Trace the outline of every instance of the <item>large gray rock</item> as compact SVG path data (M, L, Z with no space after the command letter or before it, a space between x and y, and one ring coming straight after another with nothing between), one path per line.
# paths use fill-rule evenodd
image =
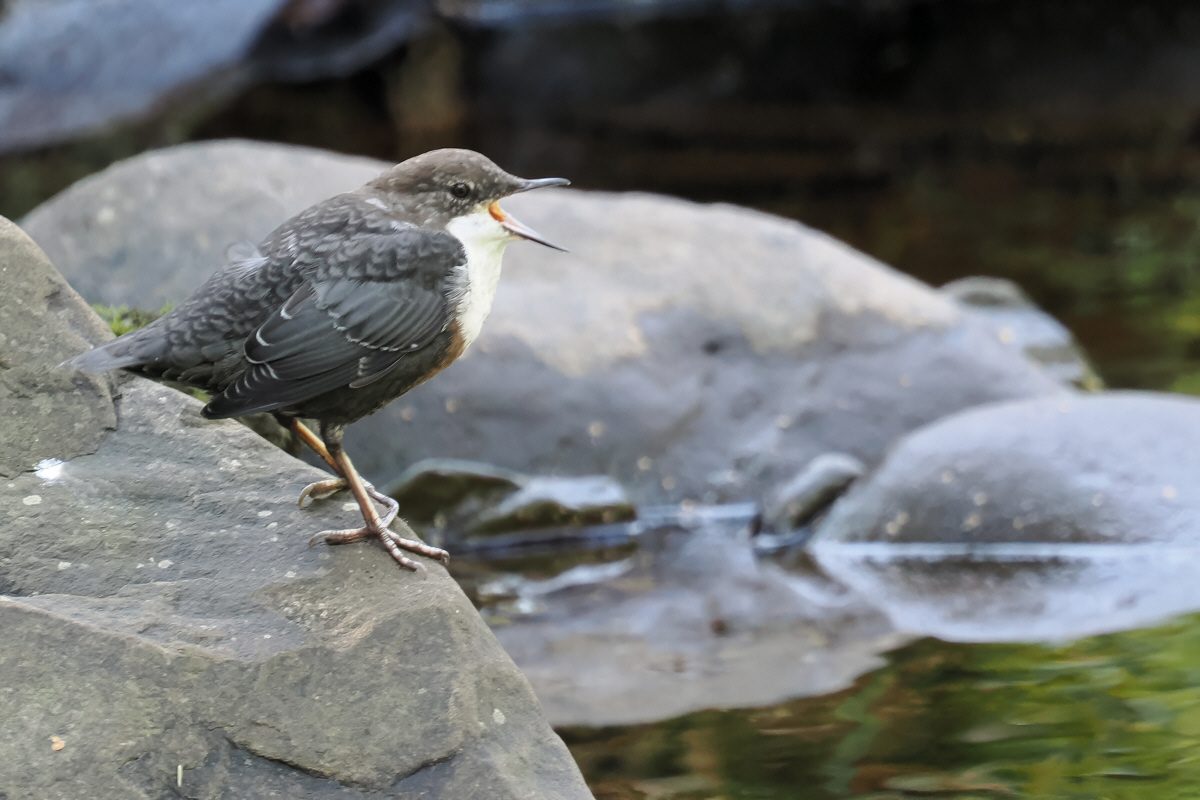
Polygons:
M992 328L999 341L1022 352L1060 382L1089 390L1099 390L1104 384L1089 363L1081 347L1067 328L1037 306L1016 283L1006 279L974 276L956 280L942 286L939 291L959 302Z
M438 564L427 563L427 575L401 569L377 546L307 547L314 532L355 522L358 513L337 500L303 512L295 506L298 488L322 474L292 459L238 424L204 421L192 398L141 379L125 378L117 395L100 393L103 384L79 384L80 402L99 409L90 417L58 402L49 389L24 404L8 404L5 427L40 431L46 407L67 430L79 419L91 455L31 449L14 456L24 470L0 484L0 713L0 796L11 798L309 797L590 798L566 749L549 727L528 685L454 582ZM4 351L10 369L54 374L61 355L104 337L103 328L14 225L0 227L0 308L6 335L41 343L37 349ZM116 430L98 440L91 426L103 426L105 403ZM61 377L60 394L74 396L70 375ZM46 286L59 287L46 308Z
M208 0L202 3L181 3L174 0L8 0L0 24L0 152L41 147L104 132L170 111L193 110L263 79L312 80L333 75L347 75L384 56L429 23L432 14L421 0L303 3L280 0Z
M284 219L322 200L365 183L389 165L382 162L306 149L239 141L184 145L122 162L77 183L27 215L20 224L41 247L71 285L90 302L152 310L182 299L225 261L225 253L231 246L244 242L258 243Z
M729 206L707 206L650 195L616 195L562 190L531 193L505 201L518 217L573 249L569 256L522 242L511 246L494 309L481 337L463 361L382 412L351 427L346 443L367 476L387 486L410 464L427 457L471 458L530 473L609 474L627 486L638 503L758 497L826 451L845 452L872 464L897 436L954 411L989 401L1060 393L1058 385L943 295L816 231L780 218ZM89 300L151 305L181 296L221 263L215 255L230 243L267 227L291 210L280 203L262 204L264 182L300 196L314 173L329 191L358 185L369 171L363 161L342 157L301 149L230 142L191 145L132 158L68 190L31 213L24 224ZM145 294L133 284L168 288Z
M901 441L874 475L861 482L834 506L811 547L822 567L881 608L902 630L960 639L1071 638L1141 625L1173 614L1200 609L1200 585L1194 580L1200 561L1200 401L1187 397L1137 392L1120 392L998 404L965 412L919 430Z
M0 24L0 73L6 77L0 88L0 151L43 146L97 131L115 121L128 121L149 113L169 92L193 85L237 64L283 4L282 0L214 0L198 4L153 0L13 0Z

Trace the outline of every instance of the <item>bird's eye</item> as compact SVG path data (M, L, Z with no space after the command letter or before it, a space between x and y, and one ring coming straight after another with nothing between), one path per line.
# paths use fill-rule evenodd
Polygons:
M450 189L451 193L458 198L465 198L471 193L471 187L466 183L455 183Z

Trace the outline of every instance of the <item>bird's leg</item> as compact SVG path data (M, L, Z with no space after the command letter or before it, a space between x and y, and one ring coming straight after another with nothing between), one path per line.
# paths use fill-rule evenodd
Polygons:
M356 500L364 517L365 524L363 528L328 531L319 534L310 541L310 545L319 539L323 539L327 544L341 544L373 538L378 538L397 562L413 570L424 569L419 563L405 556L402 550L420 554L447 564L450 555L442 549L429 546L420 541L403 538L388 527L398 514L398 503L393 499L379 493L360 477L343 449L341 440L342 432L340 427L322 427L322 437L328 453L338 465L339 472ZM381 518L372 502L372 498L389 505L386 514Z
M329 452L323 441L297 418L276 413L276 420L295 435L306 445L320 456L334 471L339 477L315 482L308 485L302 490L298 503L300 507L304 506L305 500L311 497L314 501L324 499L349 486L342 476L341 467Z
M276 419L328 463L339 477L311 483L303 489L298 503L302 508L305 500L311 497L314 501L325 499L339 491L350 487L343 476L342 467L330 453L324 442L297 418L277 414ZM361 481L369 494L375 500L388 507L389 511L384 524L388 525L398 512L399 505L394 499L377 491L368 481Z

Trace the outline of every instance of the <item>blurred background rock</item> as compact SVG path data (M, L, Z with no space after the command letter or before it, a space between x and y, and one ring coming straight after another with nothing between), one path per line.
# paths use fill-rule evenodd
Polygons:
M519 174L566 174L585 188L654 190L695 199L733 201L803 220L935 285L974 273L1010 277L1076 334L1109 385L1200 392L1200 165L1196 120L1200 97L1200 11L1187 2L886 0L588 0L227 0L196 5L159 0L7 0L0 25L0 213L14 219L85 175L148 148L209 138L240 137L303 144L394 161L435 146L460 145L480 149Z

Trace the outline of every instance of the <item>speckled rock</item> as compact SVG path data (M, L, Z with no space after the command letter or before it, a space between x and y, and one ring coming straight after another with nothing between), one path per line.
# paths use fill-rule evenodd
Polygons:
M1060 393L1062 388L952 300L827 236L788 220L732 206L706 206L662 197L547 190L505 200L517 217L573 250L567 255L524 242L510 246L494 308L479 340L459 363L378 414L349 428L345 442L364 473L378 485L390 485L410 464L427 457L473 459L532 474L607 474L625 485L636 503L737 500L762 497L824 452L844 452L872 465L894 438L942 416L985 402ZM242 220L271 216L257 209L266 179L300 196L311 175L336 176L339 156L287 147L227 142L190 145L136 157L84 182L31 213L24 225L54 253L64 253L63 269L89 300L151 304L180 297L219 264L212 254L251 232ZM358 185L369 171L362 160L346 158L342 178L321 180L330 191ZM134 210L97 226L107 192ZM168 294L122 293L135 275L142 284L166 286ZM288 210L276 203L270 211L281 222ZM201 247L190 230L211 232ZM218 187L195 197L198 182Z
M108 330L53 268L38 247L11 222L0 217L0 476L9 477L30 469L43 459L65 459L94 451L108 430L116 426L112 380L106 376L90 376L57 367L63 360L86 348L88 342L112 337Z
M823 568L880 607L903 630L960 639L1064 639L1141 625L1174 614L1200 609L1200 591L1194 577L1200 557L1200 399L1144 392L1114 392L998 404L958 414L922 429L901 440L874 474L859 482L835 504L810 547Z
M109 433L88 431L90 445L0 482L0 730L0 796L11 798L271 797L586 798L591 797L562 742L550 728L525 680L441 565L428 562L426 574L399 569L382 549L367 543L334 548L306 546L314 532L358 520L340 496L303 512L295 506L298 490L321 473L287 456L238 424L202 420L197 400L141 379L124 378L115 403L101 384L73 384L45 389L55 421L70 425L77 405L55 405L58 397L91 387L88 403L100 409L88 425L116 427ZM5 334L41 343L41 349L4 351L9 371L41 367L104 336L104 328L77 297L61 289L46 312L44 287L61 287L61 278L14 225L0 229L5 272L22 276L0 295ZM39 403L8 404L5 426L37 431L45 416ZM37 311L12 325L14 304ZM32 468L24 451L13 462Z

